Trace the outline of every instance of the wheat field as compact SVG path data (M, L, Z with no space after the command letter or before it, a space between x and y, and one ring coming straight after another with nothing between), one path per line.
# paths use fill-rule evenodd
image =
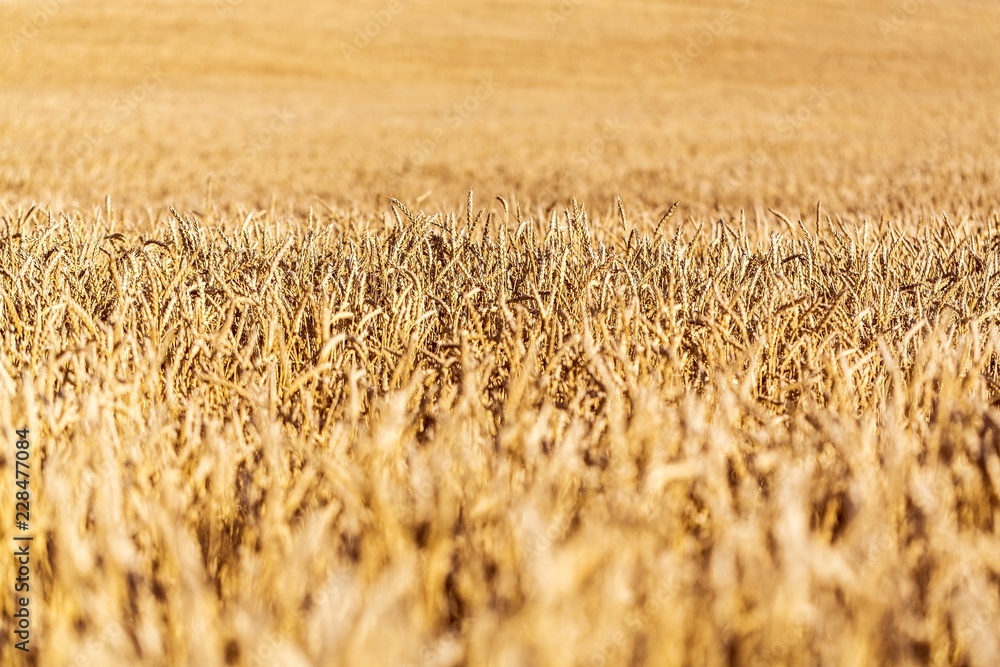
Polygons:
M397 0L281 5L263 0L13 1L0 3L0 437L0 666L299 666L994 665L1000 662L1000 43L1000 8L980 0L485 1ZM20 650L17 631L30 626L30 651Z

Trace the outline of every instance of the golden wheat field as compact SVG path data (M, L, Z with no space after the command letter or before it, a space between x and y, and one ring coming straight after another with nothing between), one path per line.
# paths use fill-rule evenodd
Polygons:
M289 5L263 0L0 0L0 594L0 663L3 667L256 666L571 667L701 665L997 665L1000 652L1000 6L984 0L469 0L307 0Z

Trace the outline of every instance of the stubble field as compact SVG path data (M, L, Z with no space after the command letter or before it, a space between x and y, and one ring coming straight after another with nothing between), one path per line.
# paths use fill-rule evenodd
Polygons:
M0 538L9 553L30 533L30 654L17 649L19 560L0 558L0 662L4 665L574 665L803 664L995 665L1000 657L1000 93L1000 11L989 2L723 1L408 2L302 3L293 9L258 1L96 3L11 1L0 4ZM30 497L30 528L15 525L16 502Z

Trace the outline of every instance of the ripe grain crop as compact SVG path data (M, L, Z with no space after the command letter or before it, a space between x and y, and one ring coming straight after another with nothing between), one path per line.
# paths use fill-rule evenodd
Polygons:
M824 213L800 222L775 212L759 220L700 220L616 204L614 215L593 219L575 202L547 213L498 200L483 208L470 196L466 210L429 214L395 200L384 216L332 209L291 220L256 212L214 219L170 209L139 225L108 207L91 213L8 209L0 233L0 417L4 440L15 423L37 432L37 665L226 665L995 664L1000 652L1000 563L996 520L1000 497L1000 331L998 321L1000 219L936 219L918 228ZM13 462L5 451L0 460L4 488ZM13 600L3 595L0 616L9 624ZM1 493L0 516L11 515L10 493Z
M297 1L195 0L0 2L0 539L5 554L31 532L31 557L0 555L0 667L240 666L965 665L1000 665L1000 409L1000 294L1000 5L982 0L702 0ZM32 653L24 656L12 639L29 608ZM20 495L30 498L30 531L14 522ZM23 567L31 601L15 595Z

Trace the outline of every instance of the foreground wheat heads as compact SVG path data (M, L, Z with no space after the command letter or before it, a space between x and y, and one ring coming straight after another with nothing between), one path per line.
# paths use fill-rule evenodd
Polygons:
M7 443L19 423L36 433L36 665L393 665L998 664L1000 617L1000 414L997 410L1000 223L994 220L926 220L921 227L832 218L700 221L619 212L595 221L576 205L529 218L503 201L476 211L471 198L467 212L419 215L397 201L386 219L346 212L282 222L260 214L204 220L171 209L146 224L123 222L110 208L91 214L7 210L0 242L0 423ZM10 545L12 455L0 455L2 542ZM9 628L14 601L5 589L0 614ZM5 634L3 664L17 659ZM5 583L15 566L3 558Z

